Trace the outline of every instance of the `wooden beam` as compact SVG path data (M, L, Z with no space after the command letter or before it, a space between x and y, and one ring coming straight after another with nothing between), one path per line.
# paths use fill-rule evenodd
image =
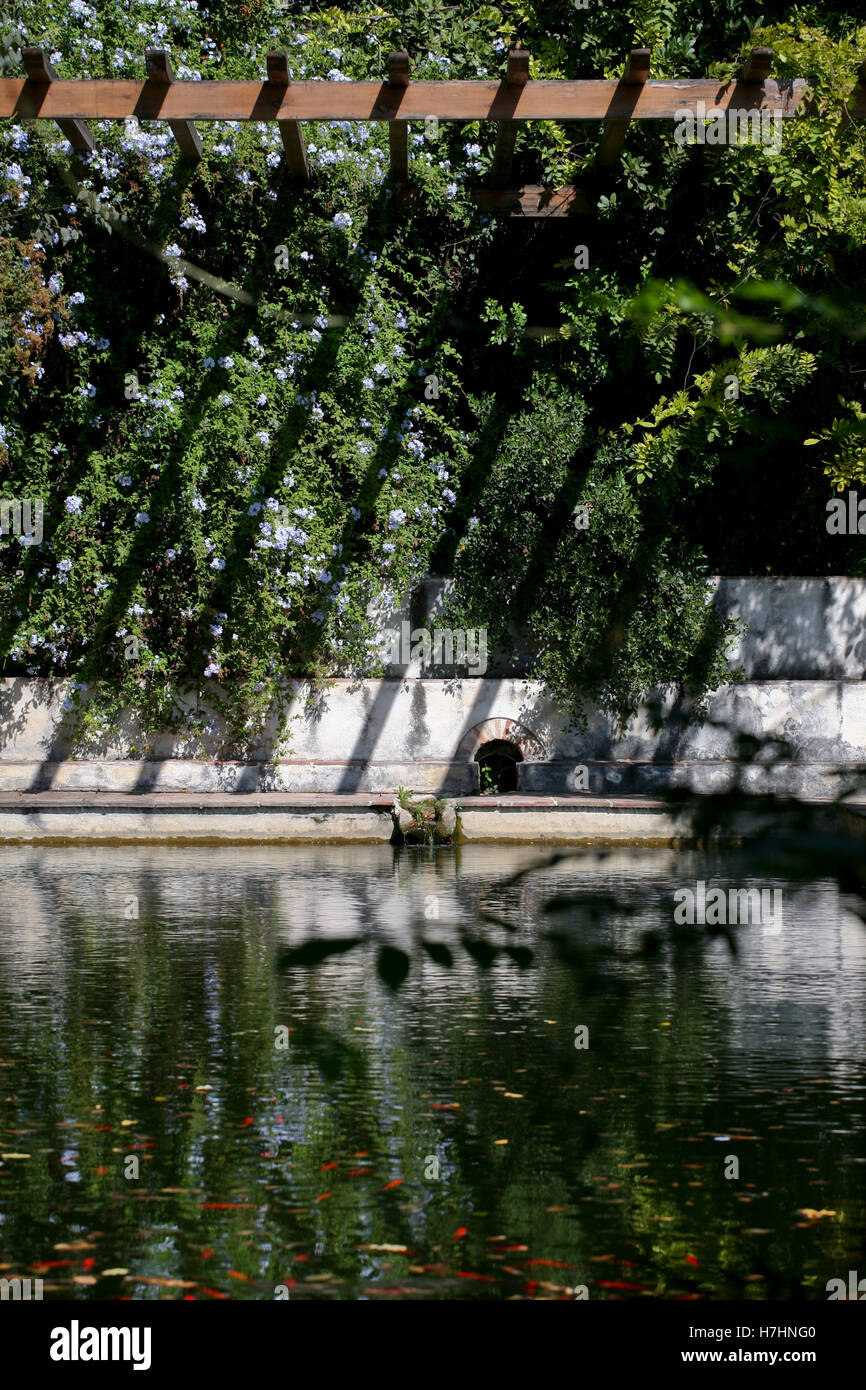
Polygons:
M531 80L519 90L518 100L504 83L492 81L413 81L406 89L379 82L293 82L285 89L260 81L225 81L177 82L166 88L127 79L56 80L41 88L22 78L0 78L0 118L110 120L224 121L319 120L378 121L396 119L422 122L429 116L455 121L504 120L610 121L617 119L672 121L682 109L697 114L699 101L708 109L746 108L793 118L803 104L808 82L803 77L782 85L768 78L762 90L736 81L721 89L717 80L649 81L641 88L606 80ZM850 110L857 119L866 118L866 86L856 87Z
M586 194L576 187L569 185L554 190L540 185L524 185L514 189L483 189L473 190L470 195L481 210L496 214L506 214L512 217L537 219L554 217L559 218L580 215L590 216L595 214L595 207Z
M480 209L486 212L524 219L559 218L575 215L595 216L595 206L581 189L571 186L554 189L528 184L515 188L503 189L481 188L469 190L469 195ZM397 192L400 201L422 215L427 206L423 189L415 187L401 187ZM430 216L438 215L431 209Z
M308 183L310 179L310 171L301 126L297 120L278 120L278 125L288 166L293 178L302 183ZM267 66L268 82L278 89L288 88L291 80L288 64L288 55L285 50L267 52Z
M632 113L623 118L605 119L603 136L597 155L597 167L601 169L610 168L616 164L626 137L632 114L642 90L646 85L649 74L651 49L632 49L628 57L620 84L632 97Z
M28 81L41 91L46 91L50 84L57 80L57 76L42 49L26 47L22 51L22 59ZM95 151L95 144L92 134L86 124L80 120L60 117L56 121L62 133L76 151L89 153Z
M408 162L408 121L393 118L389 119L389 141L391 174L394 182L401 186L407 184L409 175ZM388 86L398 93L398 101L408 88L410 77L409 56L406 51L390 53L388 60Z
M510 180L516 135L518 127L514 120L500 122L496 143L491 178L493 188L505 188ZM528 50L516 49L509 52L505 84L517 98L520 89L526 86L529 78L529 67L530 55Z
M760 47L752 50L743 67L740 77L740 82L748 84L753 83L763 85L769 75L771 69L774 53L773 49L768 47Z
M514 49L508 53L506 81L509 86L525 86L529 79L530 51L525 49Z
M202 144L193 122L188 120L173 120L166 117L171 131L181 151L183 158L189 163L194 165L202 160ZM145 61L149 83L163 94L174 84L175 80L168 54L165 50L150 49L145 52Z
M394 87L408 87L410 79L410 62L408 52L404 51L397 51L390 54L388 60L388 83Z

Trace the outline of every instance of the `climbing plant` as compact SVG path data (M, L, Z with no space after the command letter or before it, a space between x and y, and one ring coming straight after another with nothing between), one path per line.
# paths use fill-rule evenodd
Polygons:
M509 642L522 624L536 649L529 668L577 719L593 698L624 719L657 683L689 688L696 702L725 677L726 628L713 613L707 579L714 572L864 572L856 539L827 535L823 512L831 490L864 483L859 333L866 195L866 132L845 118L866 34L841 8L778 6L720 5L643 0L615 7L532 4L326 8L134 0L105 11L82 0L25 0L4 19L0 65L13 72L25 43L43 47L63 76L141 77L144 47L169 47L178 79L264 77L266 51L285 47L293 75L335 81L381 76L390 48L408 47L415 77L497 77L517 39L531 48L533 77L616 75L630 43L652 43L658 76L730 75L751 43L773 45L780 75L810 78L810 111L786 125L781 150L678 146L669 127L635 126L586 230L587 264L576 265L571 224L519 230L478 210L468 192L490 172L495 131L476 123L410 127L415 204L403 207L389 178L388 129L372 123L307 123L312 187L292 188L275 124L202 123L204 162L190 171L162 124L94 122L98 151L77 164L52 124L4 122L0 134L0 496L43 501L42 532L0 539L0 650L5 673L62 679L81 745L108 747L123 708L137 717L136 751L148 755L161 728L185 732L189 749L239 755L271 748L296 682L381 672L375 621L430 572L455 574L455 613ZM519 131L516 165L551 183L590 178L599 131L595 126L543 123ZM557 338L526 337L541 311L566 328Z

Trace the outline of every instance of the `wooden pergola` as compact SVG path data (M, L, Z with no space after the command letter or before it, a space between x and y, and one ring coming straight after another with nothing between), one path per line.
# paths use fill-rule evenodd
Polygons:
M591 200L574 186L553 190L537 185L509 187L518 122L536 121L603 122L603 131L595 162L600 172L616 165L631 121L672 121L684 111L729 110L756 112L788 120L802 113L808 84L805 79L771 80L772 48L753 49L737 78L724 85L713 79L650 80L650 49L632 49L619 80L531 80L528 51L516 48L508 54L506 74L502 81L470 80L411 81L409 54L400 52L389 55L387 81L363 82L292 81L286 51L268 53L266 81L176 81L166 51L149 49L145 55L146 79L58 79L42 49L23 49L24 78L0 78L0 118L55 120L75 151L86 153L96 148L88 120L165 120L186 162L197 164L203 156L197 121L278 122L286 160L293 179L304 184L311 178L302 129L302 121L388 122L392 178L408 192L411 181L408 128L411 121L494 121L498 129L490 186L473 194L482 207L525 217L563 216L592 210ZM866 63L845 114L851 119L866 118Z

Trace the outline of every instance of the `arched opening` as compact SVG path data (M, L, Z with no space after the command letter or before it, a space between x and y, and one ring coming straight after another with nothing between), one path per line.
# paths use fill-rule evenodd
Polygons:
M516 744L503 739L494 739L482 744L475 756L475 761L479 764L480 776L480 790L482 795L490 795L517 791L517 763L523 761L523 754Z

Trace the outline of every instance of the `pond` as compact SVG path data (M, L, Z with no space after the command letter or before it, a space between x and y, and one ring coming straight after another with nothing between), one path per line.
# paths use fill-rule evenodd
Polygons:
M42 1277L45 1299L468 1299L827 1299L826 1284L862 1262L866 1144L862 1034L866 996L866 931L829 881L783 889L781 931L750 923L712 937L699 925L671 934L674 887L736 881L735 861L687 851L622 849L572 854L502 887L515 870L546 858L530 846L2 847L0 855L0 1276ZM362 937L366 942L307 965L277 966L285 948ZM395 948L387 983L376 968L382 946ZM411 956L405 981L392 966ZM481 907L507 925L478 919Z

